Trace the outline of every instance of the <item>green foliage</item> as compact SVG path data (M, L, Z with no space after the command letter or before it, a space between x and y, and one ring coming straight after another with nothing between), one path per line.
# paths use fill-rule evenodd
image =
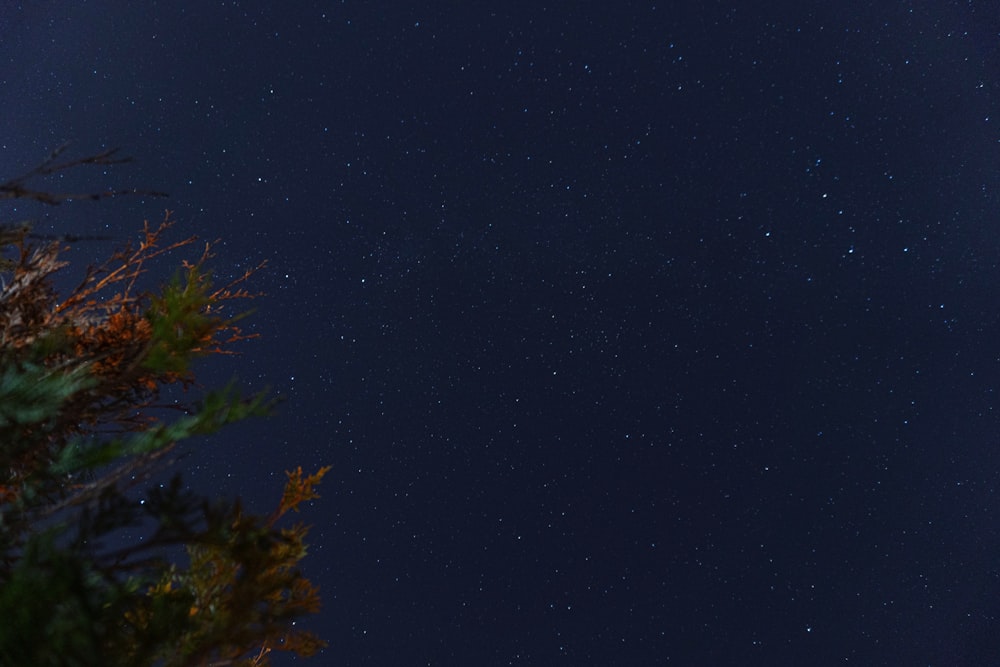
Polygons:
M21 435L32 428L46 430L46 423L51 423L60 413L63 405L85 388L93 385L94 381L85 365L59 372L34 363L24 363L0 368L0 442L12 442L15 435Z
M191 266L181 275L176 276L163 290L161 295L152 298L146 317L152 327L152 344L144 363L145 367L154 372L183 374L187 372L191 359L210 338L218 323L205 310L211 305L210 282L207 274L200 271L197 266Z
M59 457L50 468L50 472L56 475L72 474L106 465L122 458L155 453L177 442L199 435L209 435L226 425L252 417L268 415L271 403L262 393L248 400L241 399L231 386L224 390L208 393L201 405L190 414L176 419L168 423L158 422L141 431L122 438L107 439L78 440L61 450Z
M33 538L19 559L16 568L0 589L0 607L4 612L4 619L0 626L0 663L7 665L95 665L100 656L100 647L97 635L104 622L98 617L107 598L107 592L97 585L84 562L56 548L53 543L53 531Z

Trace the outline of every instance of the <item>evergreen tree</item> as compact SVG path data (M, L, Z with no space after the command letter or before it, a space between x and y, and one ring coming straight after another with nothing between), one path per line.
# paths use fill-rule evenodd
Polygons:
M0 464L0 665L6 667L267 665L271 650L285 650L309 657L324 645L316 636L293 628L293 620L318 611L318 592L299 570L308 529L302 524L282 526L282 517L317 496L315 488L329 468L305 475L300 468L288 473L283 494L271 515L255 516L242 511L238 501L199 497L184 487L178 472L167 485L149 483L155 474L166 479L185 439L211 433L232 422L266 414L271 404L261 395L243 399L230 388L208 392L170 418L160 405L163 392L196 387L191 361L206 354L229 353L232 343L248 338L238 327L239 318L222 314L236 301L254 297L244 286L252 270L226 286L213 286L206 264L212 256L206 245L193 261L183 261L175 279L154 292L141 290L140 280L150 263L194 247L194 237L166 243L170 212L158 227L145 226L138 245L117 249L103 265L89 268L82 282L68 294L57 295L52 276L66 265L58 256L67 242L83 238L34 236L28 223L0 225ZM81 195L50 193L31 187L32 180L83 164L122 163L114 151L60 163L60 149L36 169L0 185L0 198L24 198L54 204L76 199L99 199L124 193L116 191ZM124 534L143 536L126 543Z

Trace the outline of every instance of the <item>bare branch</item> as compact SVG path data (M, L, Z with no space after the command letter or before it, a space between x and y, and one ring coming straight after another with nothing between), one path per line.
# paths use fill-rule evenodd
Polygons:
M0 199L29 199L52 205L57 205L67 201L82 200L97 200L129 195L164 197L168 194L159 191L135 189L109 190L86 193L54 193L29 187L28 182L34 179L43 177L82 165L88 164L106 166L126 163L132 161L132 157L117 157L119 148L112 148L95 154L72 160L59 161L59 158L69 145L64 144L52 152L48 158L39 165L23 174L0 184Z

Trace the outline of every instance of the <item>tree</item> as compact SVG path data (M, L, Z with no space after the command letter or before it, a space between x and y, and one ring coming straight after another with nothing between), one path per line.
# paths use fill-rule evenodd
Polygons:
M207 266L212 248L206 244L192 261L183 261L174 279L154 292L141 289L140 280L150 263L194 247L194 237L165 242L171 224L169 211L159 226L144 225L140 242L115 250L104 264L89 268L79 285L67 295L57 295L52 276L66 265L58 258L66 243L82 237L33 237L29 223L0 226L0 382L0 666L179 666L266 665L272 649L310 656L324 645L316 636L293 628L293 620L319 610L318 591L299 570L308 530L303 524L281 525L285 515L317 496L315 488L329 468L305 475L300 467L288 473L284 492L270 516L244 513L238 501L199 497L185 488L178 473L166 484L155 484L181 456L180 443L240 420L268 414L271 404L262 394L243 399L231 387L209 392L171 412L163 405L163 392L192 391L196 385L191 363L202 355L231 353L232 344L251 337L239 330L240 316L225 315L236 302L254 297L244 286L252 270L226 286L213 286ZM78 160L59 162L61 148L38 168L0 185L0 198L26 198L52 205L75 199L99 199L135 191L114 191L87 195L51 194L31 186L31 181L77 165L122 163L113 150ZM126 530L143 537L127 543L122 536Z

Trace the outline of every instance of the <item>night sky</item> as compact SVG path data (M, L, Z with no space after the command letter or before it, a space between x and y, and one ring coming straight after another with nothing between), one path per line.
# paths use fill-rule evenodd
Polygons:
M207 387L227 383L284 397L277 414L191 444L183 478L201 492L242 495L252 510L272 509L288 468L334 466L302 519L314 525L305 571L321 588L325 608L304 624L330 642L316 665L1000 665L1000 296L1000 21L995 4L976 2L531 2L61 2L4 3L0 18L0 177L19 175L67 140L72 157L119 145L136 163L48 180L51 189L148 188L171 196L0 208L5 221L33 217L43 233L109 234L115 241L78 243L66 256L78 270L172 209L175 235L219 239L213 264L221 281L267 259L250 286L265 291L247 328L261 337L199 367Z

